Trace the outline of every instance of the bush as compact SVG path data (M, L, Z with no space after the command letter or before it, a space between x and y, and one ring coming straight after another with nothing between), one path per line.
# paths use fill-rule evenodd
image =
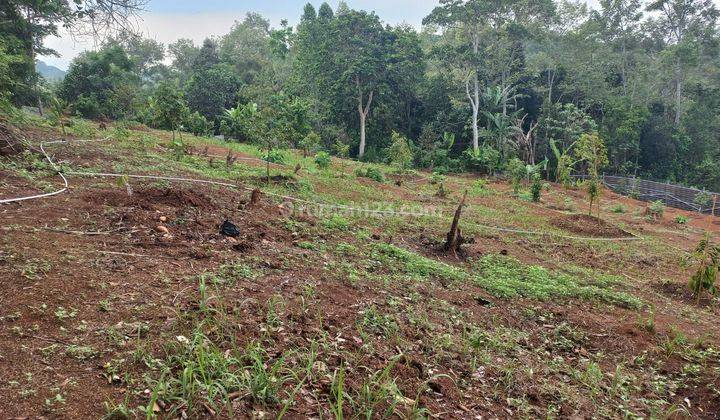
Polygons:
M433 185L440 184L444 182L446 178L444 175L434 171L429 180L429 183Z
M531 187L532 199L533 202L540 202L541 194L543 186L541 179L538 173L533 176L533 182Z
M626 207L622 204L618 203L611 208L611 212L617 214L623 214L627 212L627 211Z
M329 166L330 168L331 160L330 156L327 152L321 151L316 154L315 158L315 162L318 167L322 169L327 169Z
M690 220L687 216L680 215L675 218L675 221L677 224L684 225L688 224Z
M189 132L196 136L209 136L213 134L214 128L213 124L209 121L202 115L198 111L188 115L184 124L188 132Z
M501 159L500 152L488 145L484 145L476 152L472 149L466 150L463 154L463 159L467 169L487 174L491 174L493 175L499 171L501 167Z
M658 200L653 202L648 206L647 211L647 216L651 219L656 221L663 218L665 210L665 205L662 201Z
M286 159L284 154L281 150L273 149L269 151L261 158L264 160L271 163L276 163L281 164L285 163L285 159Z
M527 174L527 170L525 164L521 160L517 158L512 158L508 163L506 167L505 172L512 182L514 194L518 194L522 183L524 181Z
M412 165L413 155L408 139L393 130L392 137L392 144L387 148L386 153L391 164L402 170L406 170Z
M384 182L385 179L382 171L377 168L373 167L368 167L365 169L359 168L355 171L355 175L358 177L368 178L380 183Z

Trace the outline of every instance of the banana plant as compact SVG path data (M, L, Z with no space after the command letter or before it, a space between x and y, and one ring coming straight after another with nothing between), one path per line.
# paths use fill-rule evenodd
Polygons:
M555 175L555 181L561 183L564 185L569 185L571 172L574 166L581 161L573 159L570 153L577 142L574 142L565 149L561 149L555 139L550 139L550 147L557 161Z
M70 111L70 106L65 100L55 97L53 97L51 101L51 113L56 121L60 125L63 137L66 137L66 118Z

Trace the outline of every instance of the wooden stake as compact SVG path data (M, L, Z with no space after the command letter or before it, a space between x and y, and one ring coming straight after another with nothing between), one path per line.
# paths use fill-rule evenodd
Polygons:
M713 203L712 214L714 217L716 212L717 198L718 197L717 195L713 195Z

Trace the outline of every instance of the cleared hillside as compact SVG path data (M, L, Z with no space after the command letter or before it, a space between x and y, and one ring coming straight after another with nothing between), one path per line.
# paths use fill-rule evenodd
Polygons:
M720 356L717 300L695 299L686 286L693 267L682 268L681 259L696 246L705 231L719 232L720 222L710 217L668 209L658 222L646 217L646 204L604 191L601 222L587 216L586 193L548 183L538 204L530 202L525 186L518 197L504 181L467 175L441 178L423 172L397 173L390 167L372 165L383 174L383 182L355 175L368 165L334 158L326 170L300 152L284 152L284 162L271 165L269 185L261 152L254 146L183 135L184 143L173 143L171 133L134 126L110 126L106 132L85 120L73 120L68 142L44 146L69 179L69 191L49 198L0 205L0 300L0 414L3 418L44 416L65 418L186 417L436 417L440 418L509 417L677 417L714 418L720 410ZM17 126L32 147L26 152L0 157L0 199L53 192L63 185L39 149L40 143L61 139L58 130L30 117ZM469 197L459 226L468 242L457 256L441 250L457 204L466 190ZM237 237L222 236L219 226L228 219L240 230ZM226 184L196 183L168 178L201 179ZM257 187L262 192L253 203L250 192Z

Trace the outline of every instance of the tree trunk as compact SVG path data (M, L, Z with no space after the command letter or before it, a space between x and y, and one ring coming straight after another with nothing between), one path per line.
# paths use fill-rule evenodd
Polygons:
M473 77L473 91L471 94L470 87L470 79L466 83L466 91L467 95L472 107L472 117L473 139L472 137L473 145L473 149L475 153L479 152L479 130L478 126L479 114L479 83L476 71Z
M367 104L363 105L364 95L362 91L359 77L356 77L356 85L358 94L357 98L358 104L358 109L360 120L360 141L358 157L359 159L363 158L365 152L366 140L366 121L373 99L374 91L370 91L368 98Z
M364 155L366 142L366 115L360 110L360 141L358 159L362 159Z
M678 127L680 123L681 116L682 110L681 112L682 94L682 82L679 69L676 78L675 106L676 106L675 114L675 118L674 122L676 127Z

